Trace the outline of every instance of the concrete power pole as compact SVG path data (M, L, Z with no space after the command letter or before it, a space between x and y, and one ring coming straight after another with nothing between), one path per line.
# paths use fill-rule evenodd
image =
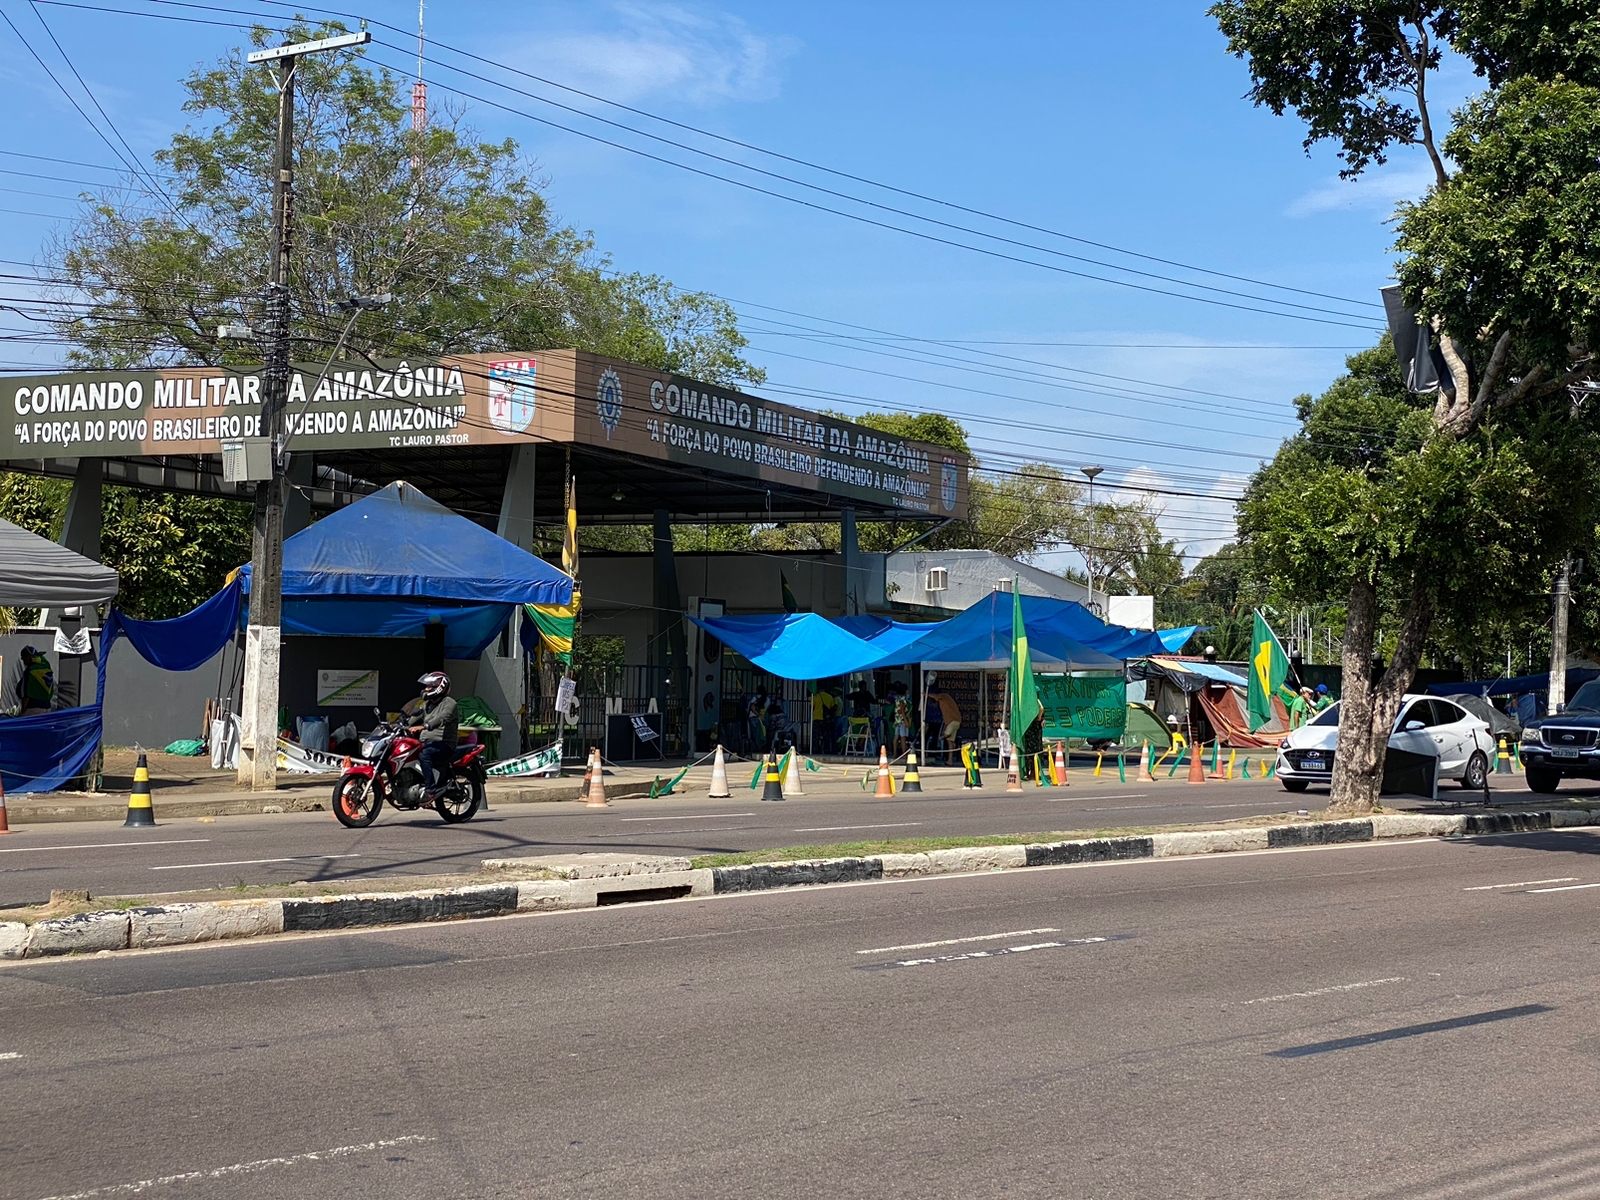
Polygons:
M269 273L265 300L267 349L265 357L260 435L271 440L271 476L256 485L252 549L252 571L241 710L241 746L237 782L259 792L276 788L282 593L282 549L286 467L284 413L290 369L290 259L293 241L294 88L297 60L304 55L370 43L371 33L365 31L258 51L247 56L250 63L278 63L279 101L273 180L274 194Z
M1555 580L1551 659L1548 693L1548 715L1558 714L1565 705L1565 678L1567 666L1568 616L1572 562L1570 556L1563 561Z

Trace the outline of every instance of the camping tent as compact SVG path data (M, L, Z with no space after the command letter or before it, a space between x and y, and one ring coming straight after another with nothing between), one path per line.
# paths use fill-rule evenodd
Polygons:
M89 607L113 599L120 583L117 572L4 520L0 520L0 605L38 608ZM103 688L103 673L94 704L0 721L0 778L8 791L46 791L61 787L84 771L99 744L101 728L100 692Z
M434 501L402 480L333 513L284 541L283 557L284 634L363 636L418 636L430 622L444 625L446 658L476 658L498 634L519 604L564 605L572 602L573 578L533 555ZM239 571L245 592L249 591L250 568Z
M50 608L77 606L88 607L111 600L118 592L119 578L117 572L7 521L0 520L0 606Z

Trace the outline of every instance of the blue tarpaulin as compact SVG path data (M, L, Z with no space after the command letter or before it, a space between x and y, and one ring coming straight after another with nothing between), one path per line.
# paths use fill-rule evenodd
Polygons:
M925 635L941 622L919 623L896 622L885 618L870 615L831 617L832 623L860 638L878 647L881 652L886 654L896 650Z
M1156 631L1157 635L1169 653L1179 653L1187 642L1197 633L1207 628L1199 624Z
M1158 635L1108 624L1078 604L1052 598L1022 595L1021 602L1030 653L1036 669L1066 670L1118 668L1125 659L1166 652ZM996 592L872 665L885 666L915 663L944 668L1006 668L1011 660L1011 593Z
M23 717L0 719L0 779L8 793L46 792L60 788L85 771L99 746L102 726L102 710L98 704Z
M213 597L183 616L164 621L148 621L129 618L113 607L106 620L101 635L100 655L103 660L119 637L126 637L143 658L161 669L179 672L193 670L204 664L232 640L238 630L242 603L242 590L236 578Z
M857 636L825 617L812 613L790 613L690 619L758 667L783 679L824 679L865 669L883 656L884 648Z
M1526 693L1549 692L1549 672L1513 677L1502 677L1490 680L1438 683L1431 685L1425 689L1427 693L1437 695L1454 695L1458 694L1487 696L1520 695ZM1583 684L1600 676L1600 671L1592 668L1569 668L1565 679L1568 698Z
M444 625L446 658L472 659L482 653L522 603L561 605L571 603L573 580L557 568L437 503L411 485L399 481L332 514L284 541L283 626L286 635L421 637L427 624ZM246 565L239 573L248 594L250 569Z

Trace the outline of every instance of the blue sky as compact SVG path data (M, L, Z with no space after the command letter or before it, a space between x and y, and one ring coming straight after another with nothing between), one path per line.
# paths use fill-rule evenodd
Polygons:
M777 183L599 126L443 68L429 65L434 105L450 99L484 135L516 138L544 179L556 214L593 234L619 267L653 272L736 300L775 396L818 405L946 411L964 421L989 464L1104 465L1102 480L1163 508L1163 525L1197 555L1231 535L1231 503L1243 478L1293 427L1291 398L1327 386L1350 350L1372 344L1380 310L1193 273L942 208L739 150L480 67L523 88L812 183L1034 245L1025 250ZM1340 181L1330 152L1303 153L1301 124L1249 106L1246 74L1198 3L808 3L434 3L428 14L429 35L465 51L771 151L1052 231L1254 280L1371 303L1391 273L1387 219L1397 198L1418 195L1429 179L1419 155L1404 152L1356 184ZM38 9L120 132L146 156L182 126L180 77L244 40L235 30L41 4ZM84 180L103 174L19 157L28 154L110 165L112 155L7 27L0 25L0 67L8 83L10 116L0 137L0 209L71 214L78 185L16 174L27 171ZM991 257L757 194L447 94L451 86L824 205L1066 268L1171 290L1174 284L1061 257L1069 253L1209 286L1340 311L1333 325L1195 302ZM63 221L3 212L0 258L32 262ZM30 6L9 5L10 18L65 80L72 82ZM348 10L414 28L413 4L380 2ZM55 349L14 342L0 359L52 362ZM1471 76L1454 69L1443 82L1446 103L1472 89ZM410 55L380 47L373 57L410 69ZM927 341L840 341L882 336L854 326ZM225 20L219 13L166 6L165 12ZM1259 308L1257 301L1210 292L1213 298Z

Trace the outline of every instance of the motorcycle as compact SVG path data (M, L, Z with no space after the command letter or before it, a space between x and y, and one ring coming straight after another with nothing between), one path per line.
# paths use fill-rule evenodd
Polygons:
M380 722L361 744L361 761L353 759L334 788L332 808L337 819L347 828L365 828L373 823L386 801L396 809L417 810L427 805L427 782L421 757L422 742L411 735L409 727L403 723ZM472 818L484 802L486 784L485 747L481 744L458 750L431 805L446 823L462 823Z

